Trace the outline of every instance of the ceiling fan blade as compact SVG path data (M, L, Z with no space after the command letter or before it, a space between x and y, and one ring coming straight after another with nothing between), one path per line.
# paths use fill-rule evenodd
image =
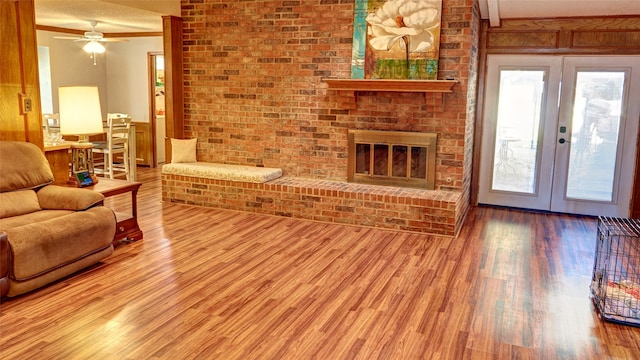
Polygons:
M59 39L72 40L79 40L83 39L82 37L78 37L62 36L54 36L55 39Z
M118 38L103 38L97 41L104 42L126 42L130 41L128 39Z

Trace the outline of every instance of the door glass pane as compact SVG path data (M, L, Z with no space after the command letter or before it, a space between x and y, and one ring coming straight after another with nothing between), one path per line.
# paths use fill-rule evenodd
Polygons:
M625 76L625 72L621 71L596 72L592 71L578 71L576 75L576 82L571 131L570 152L566 197L574 199L605 201L612 202L615 170L617 155L620 122Z
M541 70L500 70L500 79L497 121L492 182L492 190L515 192L532 194L536 193L536 185L538 176L540 127L545 71Z

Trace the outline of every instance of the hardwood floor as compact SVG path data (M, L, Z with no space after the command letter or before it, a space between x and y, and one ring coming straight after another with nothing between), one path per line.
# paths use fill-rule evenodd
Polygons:
M453 238L370 229L162 203L158 169L140 169L138 178L143 182L138 205L144 240L120 246L102 264L21 297L4 300L0 306L0 359L506 359L567 359L640 358L640 328L600 322L588 295L594 258L596 222L594 218L521 212L489 208L473 208L459 237ZM129 195L121 195L107 200L107 205L127 212Z

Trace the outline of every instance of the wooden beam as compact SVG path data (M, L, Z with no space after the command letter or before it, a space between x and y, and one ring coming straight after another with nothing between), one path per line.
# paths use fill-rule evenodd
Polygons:
M500 16L499 9L498 0L486 0L488 1L487 6L488 4L489 19L491 27L499 27L500 25Z
M163 36L163 32L135 32L113 33L103 33L104 38L141 37L150 37ZM36 25L36 29L38 30L55 32L83 36L86 31L89 31L89 29L85 30L70 29L66 28L52 26L42 25Z
M182 30L182 19L174 16L163 16L163 45L165 60L165 112L166 130L165 143L166 161L168 164L171 160L171 149L170 138L184 138L184 106L183 83Z

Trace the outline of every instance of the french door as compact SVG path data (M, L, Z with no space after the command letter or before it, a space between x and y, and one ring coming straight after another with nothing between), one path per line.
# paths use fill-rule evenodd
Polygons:
M628 216L633 182L640 115L640 56L546 56L488 55L478 199L479 203L585 215Z

